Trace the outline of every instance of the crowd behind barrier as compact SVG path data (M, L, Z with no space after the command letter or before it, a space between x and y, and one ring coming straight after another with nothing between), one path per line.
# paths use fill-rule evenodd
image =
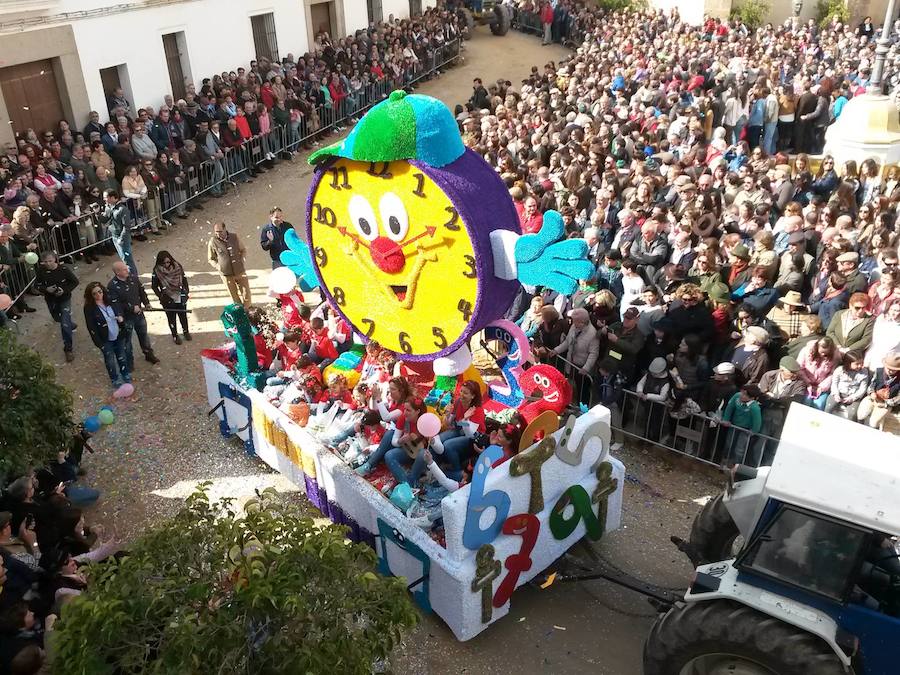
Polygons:
M135 142L125 143L124 159L116 155L119 148L99 130L110 131L95 112L77 142L78 132L66 122L40 136L33 130L24 131L0 158L0 186L3 192L0 231L10 255L0 266L0 292L12 296L11 316L16 319L34 285L35 266L25 261L25 254L55 251L60 261L68 264L83 258L90 262L115 251L106 225L101 220L104 188L118 189L127 204L131 231L140 241L148 231L156 234L173 226L176 218L186 218L187 211L201 208L207 197L216 197L295 153L319 145L329 134L340 133L396 88L412 89L457 63L463 48L458 16L443 10L428 10L424 16L401 22L374 24L367 30L333 44L327 34L318 34L314 51L297 62L272 63L269 74L262 71L271 64L254 61L250 70L261 75L238 118L253 115L257 127L261 107L269 129L249 134L239 128L225 145L227 114L219 115L220 101L246 82L245 69L208 79L198 94L191 93L189 107L197 108L195 100L211 101L205 113L210 126L217 121L222 129L215 142L201 149L203 127L195 120L186 126L186 101L165 97L166 122L152 116L153 107L144 107L135 115L120 91L109 92L110 120L119 137L133 135L138 124L143 124L145 139L157 141L151 134L164 127L164 143L157 143L155 159L129 153ZM312 84L294 75L294 87L285 93L276 89L305 62L310 81L341 77L337 87ZM13 218L17 207L29 205L30 221L18 229ZM133 193L126 188L127 172L136 164L139 172L134 178L139 188ZM261 79L273 89L272 99L258 88ZM105 180L96 180L96 171L108 162ZM84 154L73 161L72 150L78 144ZM45 200L47 184L57 199ZM103 141L96 151L88 138ZM366 57L359 56L366 44L372 49ZM90 161L99 153L100 162Z

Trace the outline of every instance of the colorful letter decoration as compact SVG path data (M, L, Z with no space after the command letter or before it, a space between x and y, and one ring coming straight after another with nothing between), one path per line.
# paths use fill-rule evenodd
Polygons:
M520 438L519 449L519 453L532 446L535 442L537 437L546 438L559 429L559 417L557 413L551 410L547 410L542 412L532 419L527 425Z
M618 479L611 478L612 466L610 462L602 462L598 467L596 473L598 484L591 498L581 485L573 485L562 494L550 513L549 524L552 533L556 539L561 540L571 535L577 527L579 520L584 519L588 538L598 541L603 535L606 523L609 495L614 493L618 485ZM566 519L563 512L571 502L575 510L573 517ZM597 515L593 513L592 503L597 503L601 506Z
M472 592L481 592L482 610L481 619L483 624L490 622L492 614L492 582L501 574L501 563L495 559L495 548L489 544L485 544L478 549L476 556L476 574L471 583Z
M600 535L601 537L605 529L608 511L608 499L610 495L614 494L618 487L618 478L612 478L612 466L610 462L604 461L598 467L596 471L596 476L598 480L598 484L595 489L592 496L592 502L599 505L597 517L601 525Z
M570 448L569 444L576 422L576 417L573 415L567 419L564 431L559 440L556 450L557 457L563 462L572 466L577 466L581 463L584 449L587 443L591 438L599 435L604 426L604 421L597 419L593 420L582 433L574 450ZM600 458L602 462L608 452L608 448L604 448Z
M509 497L504 491L494 490L484 493L485 481L492 464L503 457L502 449L493 445L485 449L479 457L474 467L463 531L463 545L470 550L476 550L494 540L500 532L503 524L508 515L511 503ZM483 512L490 507L494 507L496 511L493 522L487 528L481 529L480 518Z
M521 573L530 569L532 565L531 553L536 543L540 529L540 522L534 514L518 514L507 519L503 526L502 533L508 535L522 536L522 544L518 553L509 555L503 566L509 571L502 581L493 597L493 607L500 608L507 602L516 588Z
M524 402L524 394L518 380L523 372L522 364L530 358L530 352L529 341L520 327L510 321L501 319L494 322L485 328L485 339L501 341L507 349L507 354L497 360L497 364L500 369L506 385L495 383L490 384L490 399L509 407L516 408Z
M426 613L431 611L429 595L429 584L431 559L420 547L409 541L399 532L384 521L378 517L377 523L381 546L378 570L384 576L394 576L387 558L387 542L392 542L415 559L422 563L422 579L418 589L412 592L413 597Z
M510 460L510 476L517 477L530 474L531 478L529 506L529 513L534 514L544 510L543 490L541 472L543 464L553 456L556 444L555 439L551 436L545 436L539 443L528 450L517 455Z
M558 540L564 540L574 532L580 520L584 519L588 537L595 540L602 536L602 529L592 509L590 496L581 485L572 485L561 495L551 511L549 518L549 526L554 537ZM565 509L571 503L574 507L574 515L568 519L564 516Z

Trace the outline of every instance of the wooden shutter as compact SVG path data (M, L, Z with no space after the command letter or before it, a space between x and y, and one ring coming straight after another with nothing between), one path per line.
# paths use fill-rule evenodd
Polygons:
M176 99L184 98L186 89L184 79L184 75L182 67L182 56L178 44L178 33L167 34L162 36L166 62L172 91L173 98Z
M14 132L23 134L28 128L32 128L39 134L45 131L57 132L57 124L64 116L58 88L51 60L42 60L0 69L0 87Z

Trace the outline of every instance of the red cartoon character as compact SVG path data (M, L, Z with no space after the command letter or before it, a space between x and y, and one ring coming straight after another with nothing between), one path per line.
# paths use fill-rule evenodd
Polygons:
M518 410L526 422L530 422L541 413L550 410L560 415L571 401L573 393L571 385L563 374L551 366L544 364L539 364L528 369L519 380L520 385L526 397L526 401Z

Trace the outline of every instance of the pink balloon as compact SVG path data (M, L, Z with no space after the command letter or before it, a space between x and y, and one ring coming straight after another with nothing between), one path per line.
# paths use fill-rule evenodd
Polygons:
M115 398L125 398L130 396L134 394L134 389L133 385L129 383L125 383L118 388L113 394Z
M0 311L4 311L8 309L12 304L12 299L9 295L5 294L0 294Z
M417 421L417 429L420 434L428 438L431 438L438 435L441 429L441 421L439 417L433 413L429 412L420 415Z

